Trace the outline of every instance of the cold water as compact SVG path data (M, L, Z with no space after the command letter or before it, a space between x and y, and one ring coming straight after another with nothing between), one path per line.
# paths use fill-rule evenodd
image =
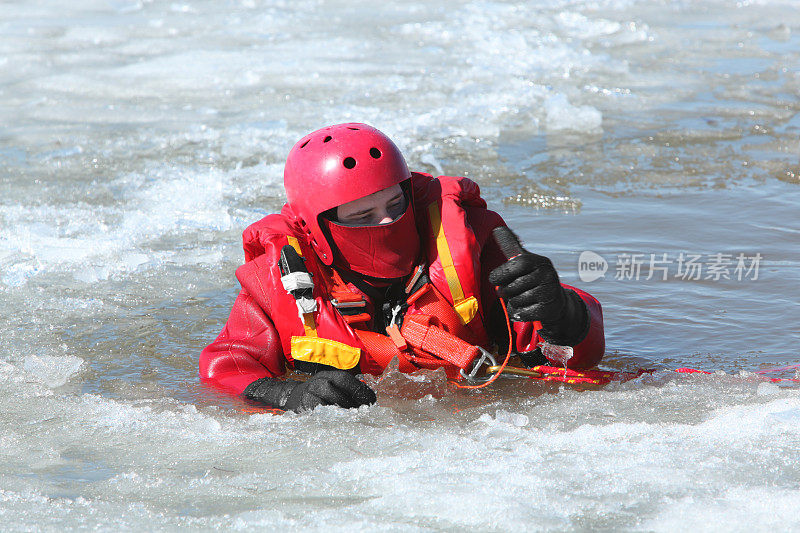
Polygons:
M560 531L773 531L800 530L800 383L767 381L755 371L800 363L800 3L789 1L662 1L600 0L388 2L338 1L9 1L0 9L0 530L225 530ZM437 373L368 380L378 393L378 405L351 411L325 407L304 415L273 415L201 386L197 373L198 354L220 331L238 290L233 271L242 261L241 230L283 204L282 165L291 144L312 129L345 121L369 122L395 139L414 170L471 177L531 250L552 258L564 281L585 288L603 303L607 341L606 369L657 371L633 381L589 391L510 378L480 392L457 391ZM674 373L682 365L715 372L707 376ZM768 375L787 379L800 377L791 369Z

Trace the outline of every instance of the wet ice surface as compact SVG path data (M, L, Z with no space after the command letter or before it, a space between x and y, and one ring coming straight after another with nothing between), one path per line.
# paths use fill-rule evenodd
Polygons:
M6 530L154 528L463 530L782 530L798 528L800 400L797 387L767 383L752 371L798 363L798 227L800 14L795 2L615 2L453 2L386 5L308 2L153 2L5 3L0 11L0 339L0 515ZM436 374L373 380L379 404L356 411L322 408L311 414L276 416L220 395L197 384L197 354L222 326L234 297L242 228L282 205L281 162L295 140L317 126L347 120L372 122L398 141L415 170L470 175L533 251L552 257L564 280L587 289L603 302L608 344L607 369L664 369L625 384L583 391L513 379L478 393L456 390ZM613 262L621 253L763 254L759 280L616 280L613 263L602 281L580 283L577 256L588 249ZM709 375L681 375L668 371L683 365L719 372Z
M247 529L261 525L319 530L361 528L410 530L429 529L619 529L674 530L678 524L705 524L711 515L718 530L737 529L743 522L780 527L794 523L800 470L795 453L800 431L800 399L791 391L759 386L747 377L719 376L680 377L666 372L599 391L546 390L522 380L509 384L501 394L458 394L440 375L417 380L391 373L375 386L382 400L375 406L349 411L326 407L304 415L246 414L234 408L201 407L171 399L117 401L97 394L55 394L44 386L28 386L20 395L16 371L3 367L3 396L16 395L16 405L5 405L3 512L20 526L35 524L42 526L121 523L125 528L190 526Z

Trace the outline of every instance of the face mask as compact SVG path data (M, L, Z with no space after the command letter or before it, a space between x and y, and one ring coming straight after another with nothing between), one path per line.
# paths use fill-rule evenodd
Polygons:
M372 226L352 226L342 225L328 220L324 221L337 251L335 264L365 275L377 278L398 278L409 274L416 265L419 254L420 244L413 213L409 203L402 215L390 223Z

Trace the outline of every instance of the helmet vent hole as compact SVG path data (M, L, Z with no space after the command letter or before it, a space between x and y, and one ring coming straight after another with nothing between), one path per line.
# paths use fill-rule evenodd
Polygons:
M356 127L348 127L348 129L352 130L356 130L356 131L360 129Z
M324 144L325 143L329 142L333 138L329 135L323 139Z
M343 160L343 166L349 169L350 169L354 168L356 164L356 160L352 157L348 157Z
M301 147L299 148L304 148L309 142L309 140L307 140L299 146Z
M381 156L382 155L379 149L378 149L374 147L370 149L370 155L375 159L379 159Z

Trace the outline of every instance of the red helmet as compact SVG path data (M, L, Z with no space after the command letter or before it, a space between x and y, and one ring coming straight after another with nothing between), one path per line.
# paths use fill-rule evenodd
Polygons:
M325 211L400 183L410 178L410 173L401 152L389 138L378 130L368 125L359 123L348 123L326 127L308 134L295 144L288 156L284 170L284 182L288 203L312 239L312 244L321 260L329 266L333 260L332 249L320 227L319 216Z

